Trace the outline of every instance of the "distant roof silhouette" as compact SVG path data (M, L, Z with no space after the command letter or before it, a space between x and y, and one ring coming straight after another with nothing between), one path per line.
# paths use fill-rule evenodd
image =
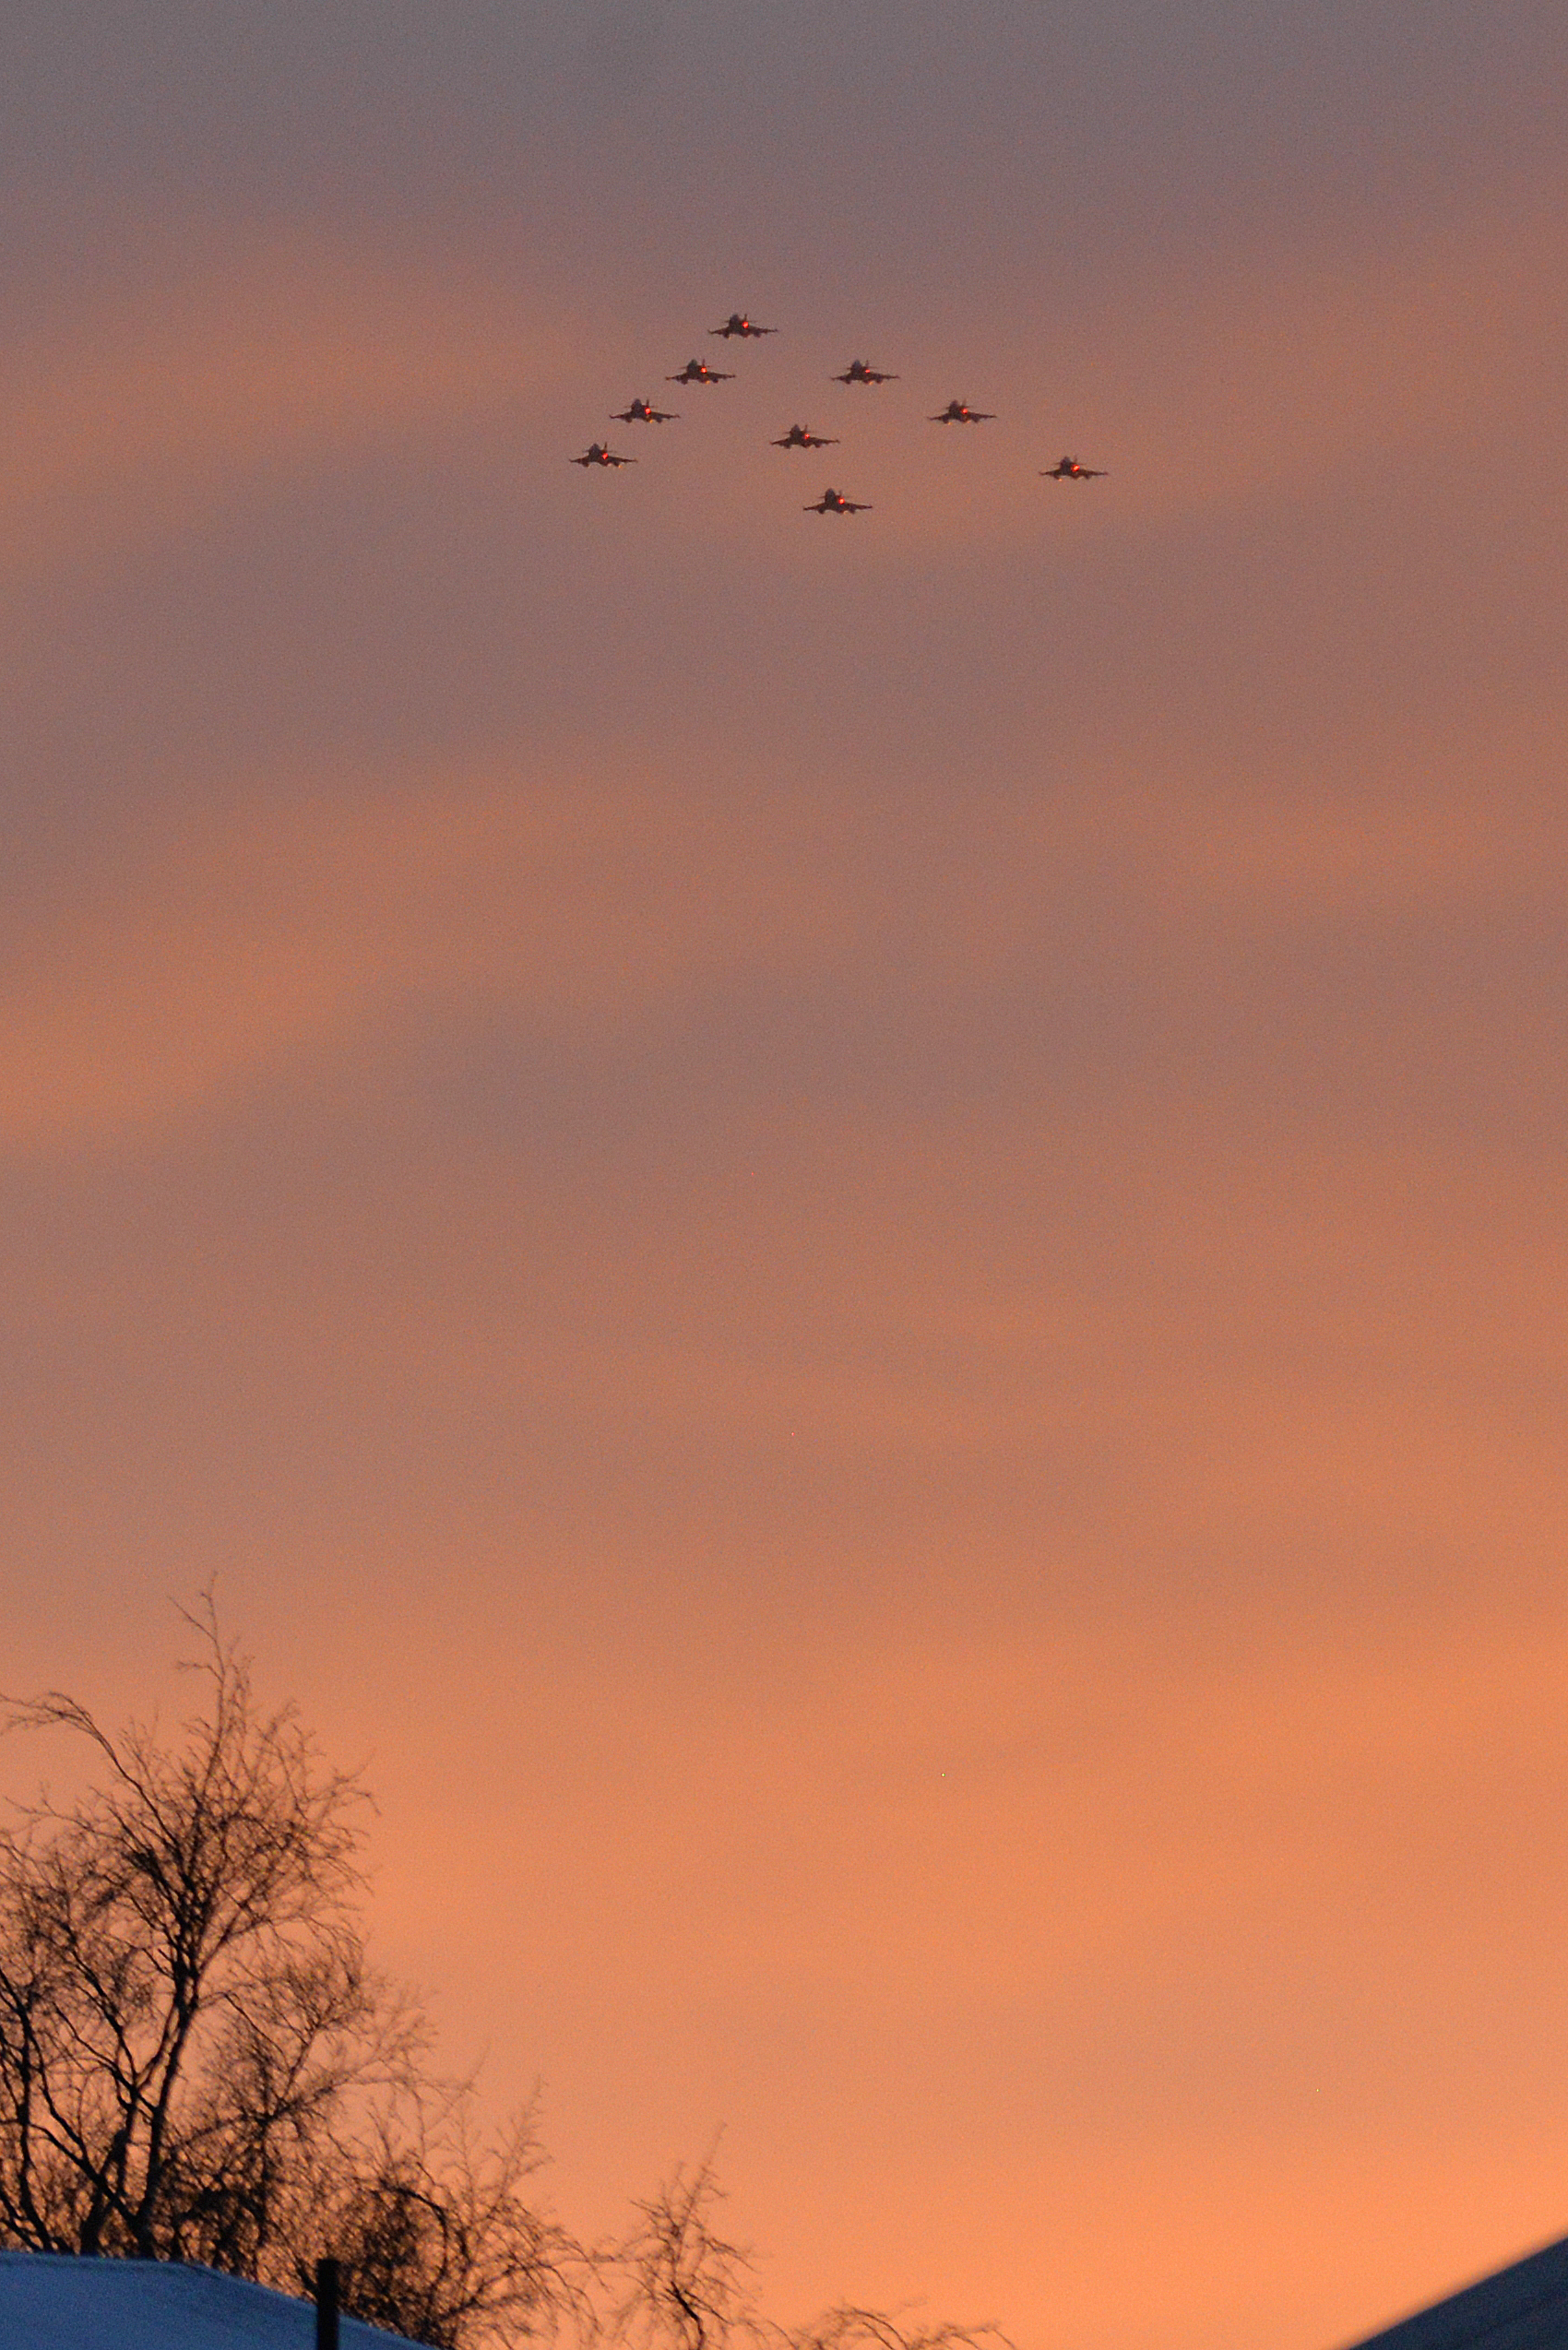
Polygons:
M0 2250L0 2350L314 2350L315 2312L313 2303L196 2265ZM340 2327L341 2350L396 2350L402 2338L346 2318Z
M1563 2237L1350 2346L1350 2350L1568 2350L1568 2237Z

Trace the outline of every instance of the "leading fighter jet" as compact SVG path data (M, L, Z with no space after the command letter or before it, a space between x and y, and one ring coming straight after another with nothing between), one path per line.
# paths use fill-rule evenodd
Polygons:
M848 500L829 486L825 492L821 500L803 508L802 511L818 513L852 514L872 509L867 505Z
M1075 458L1063 456L1056 467L1044 471L1040 478L1058 480L1075 479L1107 478L1104 469L1084 468Z
M777 333L778 329L754 325L747 315L736 313L731 315L726 323L719 328L708 330L710 334L727 338L737 337L746 338Z
M614 412L615 420L629 423L637 421L659 424L668 421L678 421L679 412L658 411L647 399L634 398L627 410Z
M975 411L960 401L954 399L949 404L947 409L928 420L944 424L957 423L977 423L982 421L995 421L992 412Z
M845 372L831 379L849 386L856 385L877 386L890 380L898 380L897 376L873 368L862 361L854 359Z
M809 428L797 423L792 425L786 435L774 441L771 445L783 449L812 449L826 445L837 445L837 440L830 436L817 436Z
M712 370L698 359L693 357L680 373L665 378L671 382L694 384L697 383L711 384L734 378L723 371Z
M637 461L614 453L595 440L585 454L569 461L583 467L619 468Z

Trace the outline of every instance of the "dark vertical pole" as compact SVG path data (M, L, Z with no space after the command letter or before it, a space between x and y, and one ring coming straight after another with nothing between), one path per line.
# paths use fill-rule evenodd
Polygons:
M321 2258L315 2265L315 2350L339 2350L339 2266L334 2258Z

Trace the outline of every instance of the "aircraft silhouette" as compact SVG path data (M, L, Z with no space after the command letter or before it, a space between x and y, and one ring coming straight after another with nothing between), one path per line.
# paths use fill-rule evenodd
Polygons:
M615 420L629 423L635 420L659 424L668 421L678 421L678 412L659 411L645 398L634 398L625 411L614 412Z
M877 386L890 380L898 380L897 376L873 368L861 360L851 361L848 370L831 379L848 385Z
M754 325L749 316L734 312L720 328L708 330L710 334L729 338L737 336L744 338L777 333L778 329Z
M949 403L946 409L928 420L944 424L956 423L977 423L982 421L994 421L992 412L974 411L956 398Z
M1055 467L1043 472L1040 478L1058 480L1099 478L1106 478L1104 470L1085 468L1075 458L1064 456Z
M681 372L665 379L672 382L711 384L734 378L723 371L712 370L698 359L693 357Z
M872 509L868 506L847 499L830 486L825 492L821 500L803 508L802 511L818 513L852 514Z
M808 427L793 423L786 435L774 441L771 445L783 449L812 449L826 445L837 445L835 438L814 435Z
M583 467L618 468L637 461L613 453L607 447L595 440L585 454L569 461Z

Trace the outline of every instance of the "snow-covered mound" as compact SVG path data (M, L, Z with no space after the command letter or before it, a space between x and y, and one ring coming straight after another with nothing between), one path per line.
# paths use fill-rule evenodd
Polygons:
M0 2250L0 2350L315 2350L315 2305L199 2266ZM340 2321L341 2350L392 2350L403 2339L346 2318Z

